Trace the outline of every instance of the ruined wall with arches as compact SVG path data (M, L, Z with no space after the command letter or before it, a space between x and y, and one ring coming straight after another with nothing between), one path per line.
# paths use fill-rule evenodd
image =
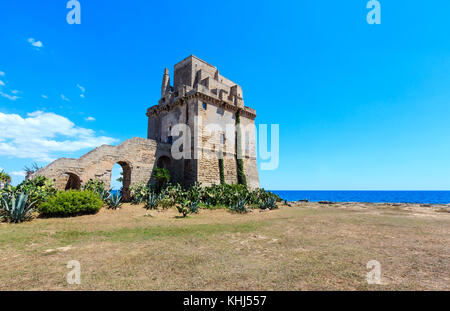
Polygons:
M47 177L53 180L57 188L61 190L75 189L79 189L90 179L97 179L103 181L108 189L111 184L111 172L114 165L117 164L121 165L123 172L123 188L125 197L129 196L129 188L133 185L142 182L148 182L151 180L152 172L158 162L170 171L174 171L172 167L173 163L170 156L170 148L151 139L139 138L136 137L125 141L117 146L103 145L94 149L81 157L77 159L61 158L51 163L34 174L31 178L38 175Z

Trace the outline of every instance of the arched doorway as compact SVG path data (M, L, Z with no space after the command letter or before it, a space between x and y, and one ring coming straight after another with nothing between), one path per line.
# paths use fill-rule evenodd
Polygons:
M117 191L121 191L122 195L124 201L128 201L130 198L131 171L131 166L128 162L120 161L115 163L111 171L111 189Z
M170 157L164 156L159 157L159 158L157 162L157 167L162 168L164 168L168 170L169 171L171 163Z
M79 190L81 187L81 181L79 176L73 173L65 172L67 173L63 173L68 176L65 188L65 190Z

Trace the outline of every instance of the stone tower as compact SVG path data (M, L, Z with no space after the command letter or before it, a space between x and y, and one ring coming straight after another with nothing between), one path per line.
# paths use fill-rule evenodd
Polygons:
M191 147L191 157L176 159L168 152L166 158L158 164L167 166L174 180L187 186L197 181L205 185L216 184L220 183L218 154L223 155L225 182L230 183L237 183L236 146L236 134L234 129L236 124L236 114L239 113L242 132L242 143L244 170L248 186L252 188L259 187L259 181L256 162L254 121L256 116L255 110L244 105L242 89L239 85L219 74L219 69L192 55L174 65L174 85L170 87L170 79L167 68L163 76L161 97L157 105L151 107L147 109L148 123L148 138L154 140L169 150L171 146L180 136L173 135L172 130L176 124L184 124L190 129L191 141L184 144L182 148Z
M109 189L112 169L115 164L121 165L123 170L123 197L128 198L130 187L138 183L151 181L154 167L163 167L169 169L172 183L179 183L186 187L198 181L205 185L220 184L220 175L219 157L223 159L223 177L227 183L237 183L237 158L236 150L242 150L242 159L247 185L251 188L260 187L256 162L254 120L256 116L255 110L244 105L242 87L219 74L217 68L194 56L190 56L174 66L174 86L170 85L169 69L165 69L162 80L161 95L158 104L147 109L148 125L147 138L131 138L116 146L103 145L94 149L77 159L67 158L60 158L28 177L44 176L53 180L58 189L79 189L90 179L102 180ZM181 131L175 135L173 130L182 124L185 132L190 132L191 136L183 136ZM241 135L237 136L235 126L239 114ZM237 137L241 137L241 148L236 148ZM183 156L179 157L173 150L183 151Z

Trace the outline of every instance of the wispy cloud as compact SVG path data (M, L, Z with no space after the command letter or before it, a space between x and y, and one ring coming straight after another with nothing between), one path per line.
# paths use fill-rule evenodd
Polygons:
M61 99L65 101L70 101L69 97L68 99L64 94L61 94Z
M5 76L5 72L1 71L0 72L0 76Z
M44 94L42 94L41 97L45 99L48 99L48 96Z
M41 41L37 41L33 38L29 38L27 41L33 46L37 48L38 49L42 48L43 47L43 43Z
M26 175L25 171L14 171L10 173L12 174L12 175L21 177L25 177Z
M21 91L17 90L12 90L11 93L13 94L17 94Z
M38 161L50 162L56 157L69 153L89 148L93 148L105 144L111 144L118 141L114 138L103 136L97 136L94 130L77 126L71 121L65 117L54 113L47 113L40 111L27 114L26 118L16 114L10 114L0 113L0 155L31 159Z
M77 86L80 90L82 93L80 95L81 98L85 98L85 94L84 94L86 91L85 87L84 87L79 84L77 84Z
M86 118L85 117L85 121L95 121L96 119L94 117L90 116Z
M1 91L0 92L0 96L14 101L20 98L21 97L15 96L17 95L12 95L5 93Z
M5 84L1 79L0 82L0 86L5 86Z
M77 87L82 91L80 92L85 93L86 89L82 86L79 84L77 84Z

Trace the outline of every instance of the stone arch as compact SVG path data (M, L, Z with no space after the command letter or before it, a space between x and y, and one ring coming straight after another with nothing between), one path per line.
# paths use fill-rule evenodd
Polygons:
M132 166L130 162L126 161L116 161L118 162L114 162L111 168L116 164L119 164L122 168L123 175L122 188L122 192L123 200L127 202L130 198L131 174L132 176Z
M157 167L160 168L164 168L170 171L171 163L171 159L167 156L163 155L159 157L157 161Z
M67 176L67 180L65 186L65 190L80 190L81 188L81 180L79 176L77 174L69 172L64 172L66 173L62 174Z

